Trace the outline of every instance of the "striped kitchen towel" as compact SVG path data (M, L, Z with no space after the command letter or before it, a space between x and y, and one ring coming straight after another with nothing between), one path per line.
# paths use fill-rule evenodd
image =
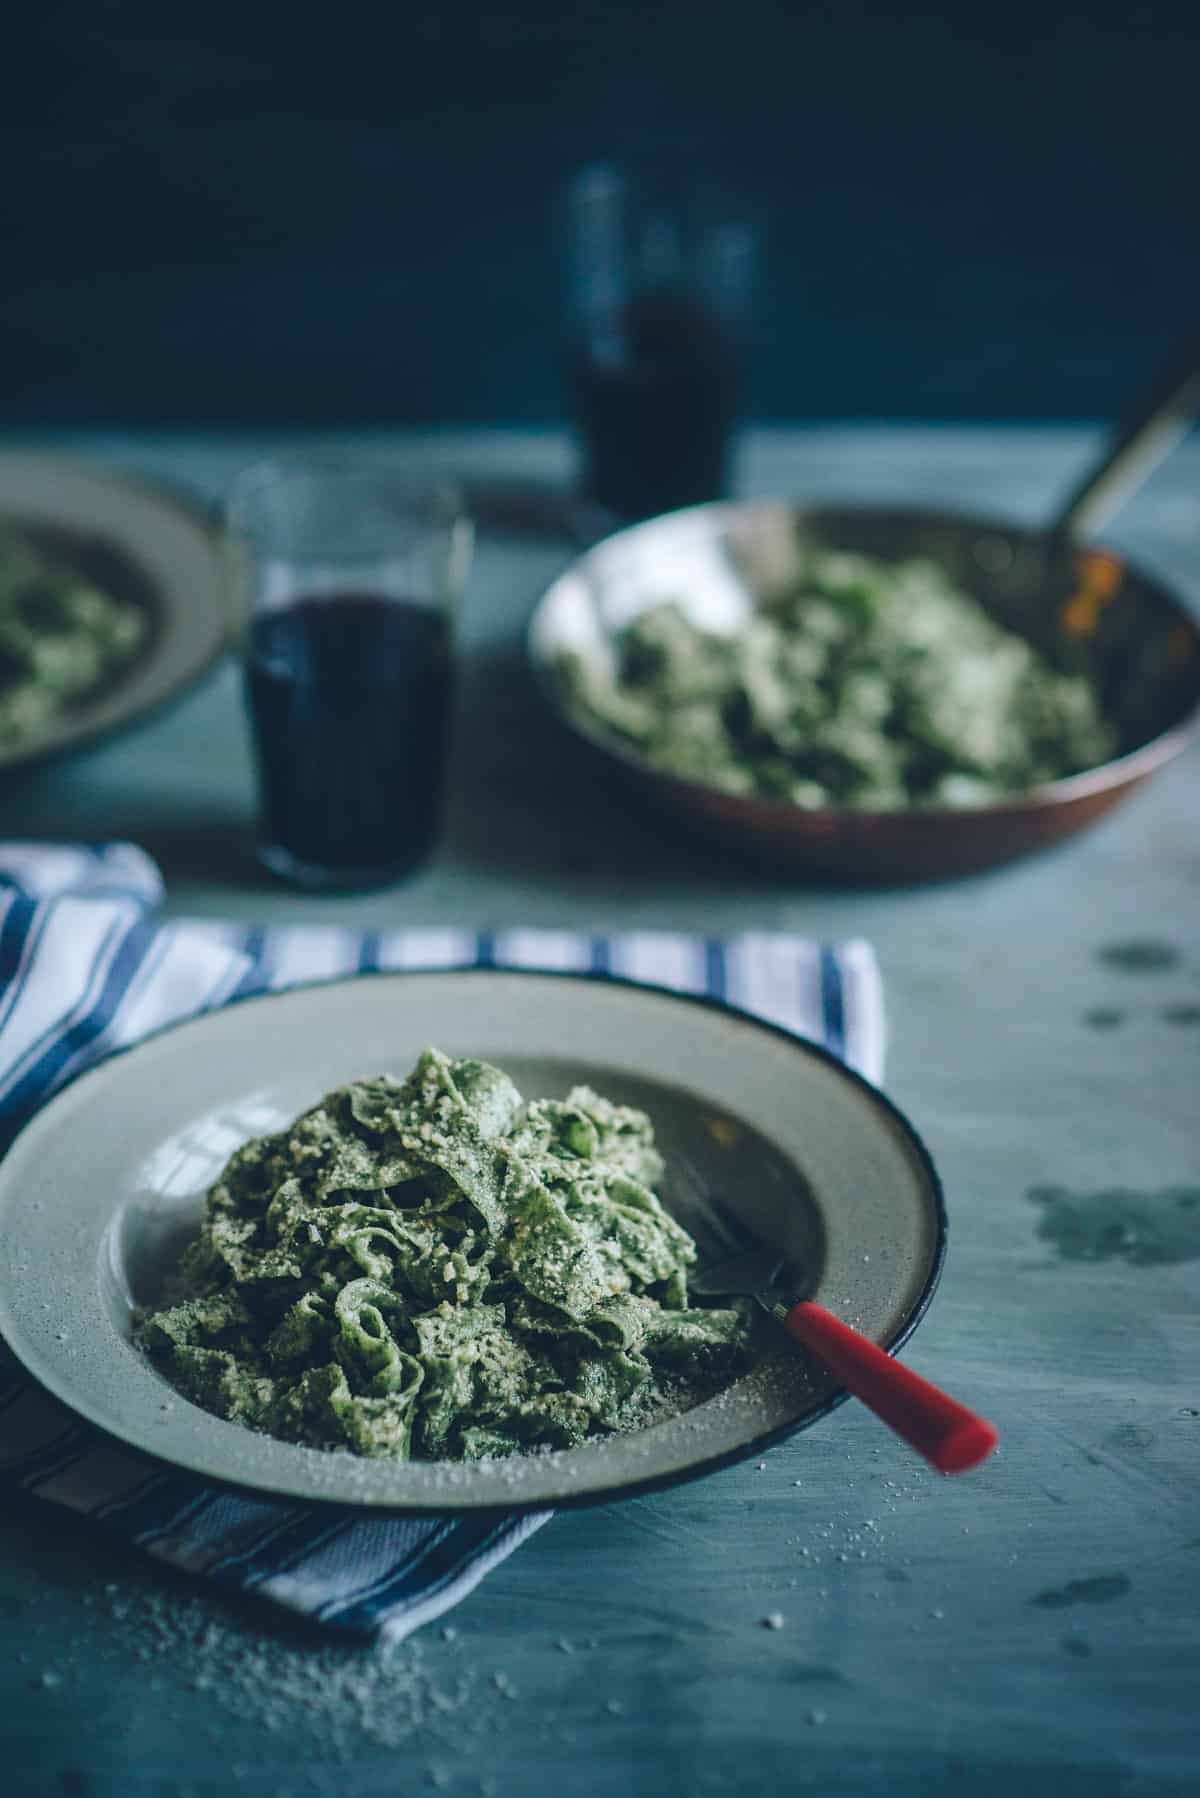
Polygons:
M484 935L443 928L366 932L323 926L258 927L156 918L163 883L153 863L135 845L68 846L0 844L0 1150L47 1097L77 1074L161 1026L251 995L356 973L487 965L611 975L719 998L824 1043L873 1081L880 1078L883 1053L882 991L872 950L862 941L825 947L786 935L746 934L722 940L648 931L608 936L553 930L513 930ZM77 1418L32 1382L0 1342L0 1481L80 1513L158 1558L232 1589L253 1592L344 1630L400 1638L454 1606L551 1513L460 1519L376 1518L242 1496L130 1450Z

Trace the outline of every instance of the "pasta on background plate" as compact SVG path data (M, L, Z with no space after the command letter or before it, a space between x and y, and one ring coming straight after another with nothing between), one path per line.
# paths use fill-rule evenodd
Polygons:
M106 689L140 655L150 635L150 618L139 606L105 592L16 531L0 529L0 751L18 749L46 735L64 714Z

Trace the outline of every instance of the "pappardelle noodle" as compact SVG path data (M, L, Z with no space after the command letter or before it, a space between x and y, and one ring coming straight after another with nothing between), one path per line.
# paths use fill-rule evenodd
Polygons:
M697 1256L692 1238L666 1211L655 1191L665 1171L648 1116L579 1086L563 1100L524 1100L501 1069L476 1060L453 1060L430 1047L403 1083L383 1075L338 1089L280 1133L251 1141L236 1151L208 1195L201 1234L183 1258L183 1301L143 1316L138 1339L173 1385L208 1411L286 1440L368 1456L469 1459L577 1444L591 1435L634 1428L749 1366L750 1306L692 1307L686 1272Z
M45 734L70 709L104 689L136 659L148 640L150 619L142 607L102 591L67 565L39 549L22 534L0 530L0 750L17 749Z
M657 604L633 619L612 642L560 658L560 673L574 702L594 724L662 770L733 793L789 802L802 808L842 807L891 810L907 806L967 807L989 803L1101 763L1116 752L1116 739L1087 677L1054 668L1029 642L1000 626L934 562L919 558L893 565L858 555L812 550L801 555L785 589L765 600L733 635L702 629L675 603Z

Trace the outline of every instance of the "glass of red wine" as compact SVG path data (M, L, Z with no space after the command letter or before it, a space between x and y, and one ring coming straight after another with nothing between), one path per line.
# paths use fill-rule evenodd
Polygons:
M258 464L237 477L227 503L229 542L246 625L245 694L257 764L260 801L259 858L273 874L311 891L359 890L391 884L418 868L434 847L441 814L452 688L454 619L471 554L471 526L451 491L417 489L384 463L312 460Z
M588 500L627 521L723 497L730 491L735 432L742 404L752 302L759 252L759 229L713 181L694 171L680 172L678 155L643 167L593 165L580 170L567 185L565 221L565 269L567 308L566 380L582 455L582 484Z

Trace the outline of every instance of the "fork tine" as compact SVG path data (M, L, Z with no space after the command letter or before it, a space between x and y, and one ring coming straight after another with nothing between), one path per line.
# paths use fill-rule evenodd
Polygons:
M728 1258L732 1251L728 1239L721 1233L710 1209L694 1209L688 1218L687 1226L696 1244L700 1266L705 1267Z
M733 1246L746 1252L763 1250L767 1246L744 1222L737 1214L719 1200L713 1199L711 1204L718 1221L718 1226L724 1238Z
M685 1155L678 1154L671 1161L673 1184L682 1189L681 1196L685 1199L684 1216L704 1259L708 1260L731 1253L738 1245L725 1227L719 1210L702 1175Z
M773 1252L770 1246L754 1234L735 1212L712 1193L705 1181L685 1157L679 1156L673 1161L673 1173L688 1189L689 1203L688 1222L700 1253L702 1266L747 1255Z
M726 1213L706 1194L697 1206L693 1219L689 1220L699 1243L698 1229L702 1226L709 1255L729 1256L738 1253L741 1246L738 1240L728 1229Z

